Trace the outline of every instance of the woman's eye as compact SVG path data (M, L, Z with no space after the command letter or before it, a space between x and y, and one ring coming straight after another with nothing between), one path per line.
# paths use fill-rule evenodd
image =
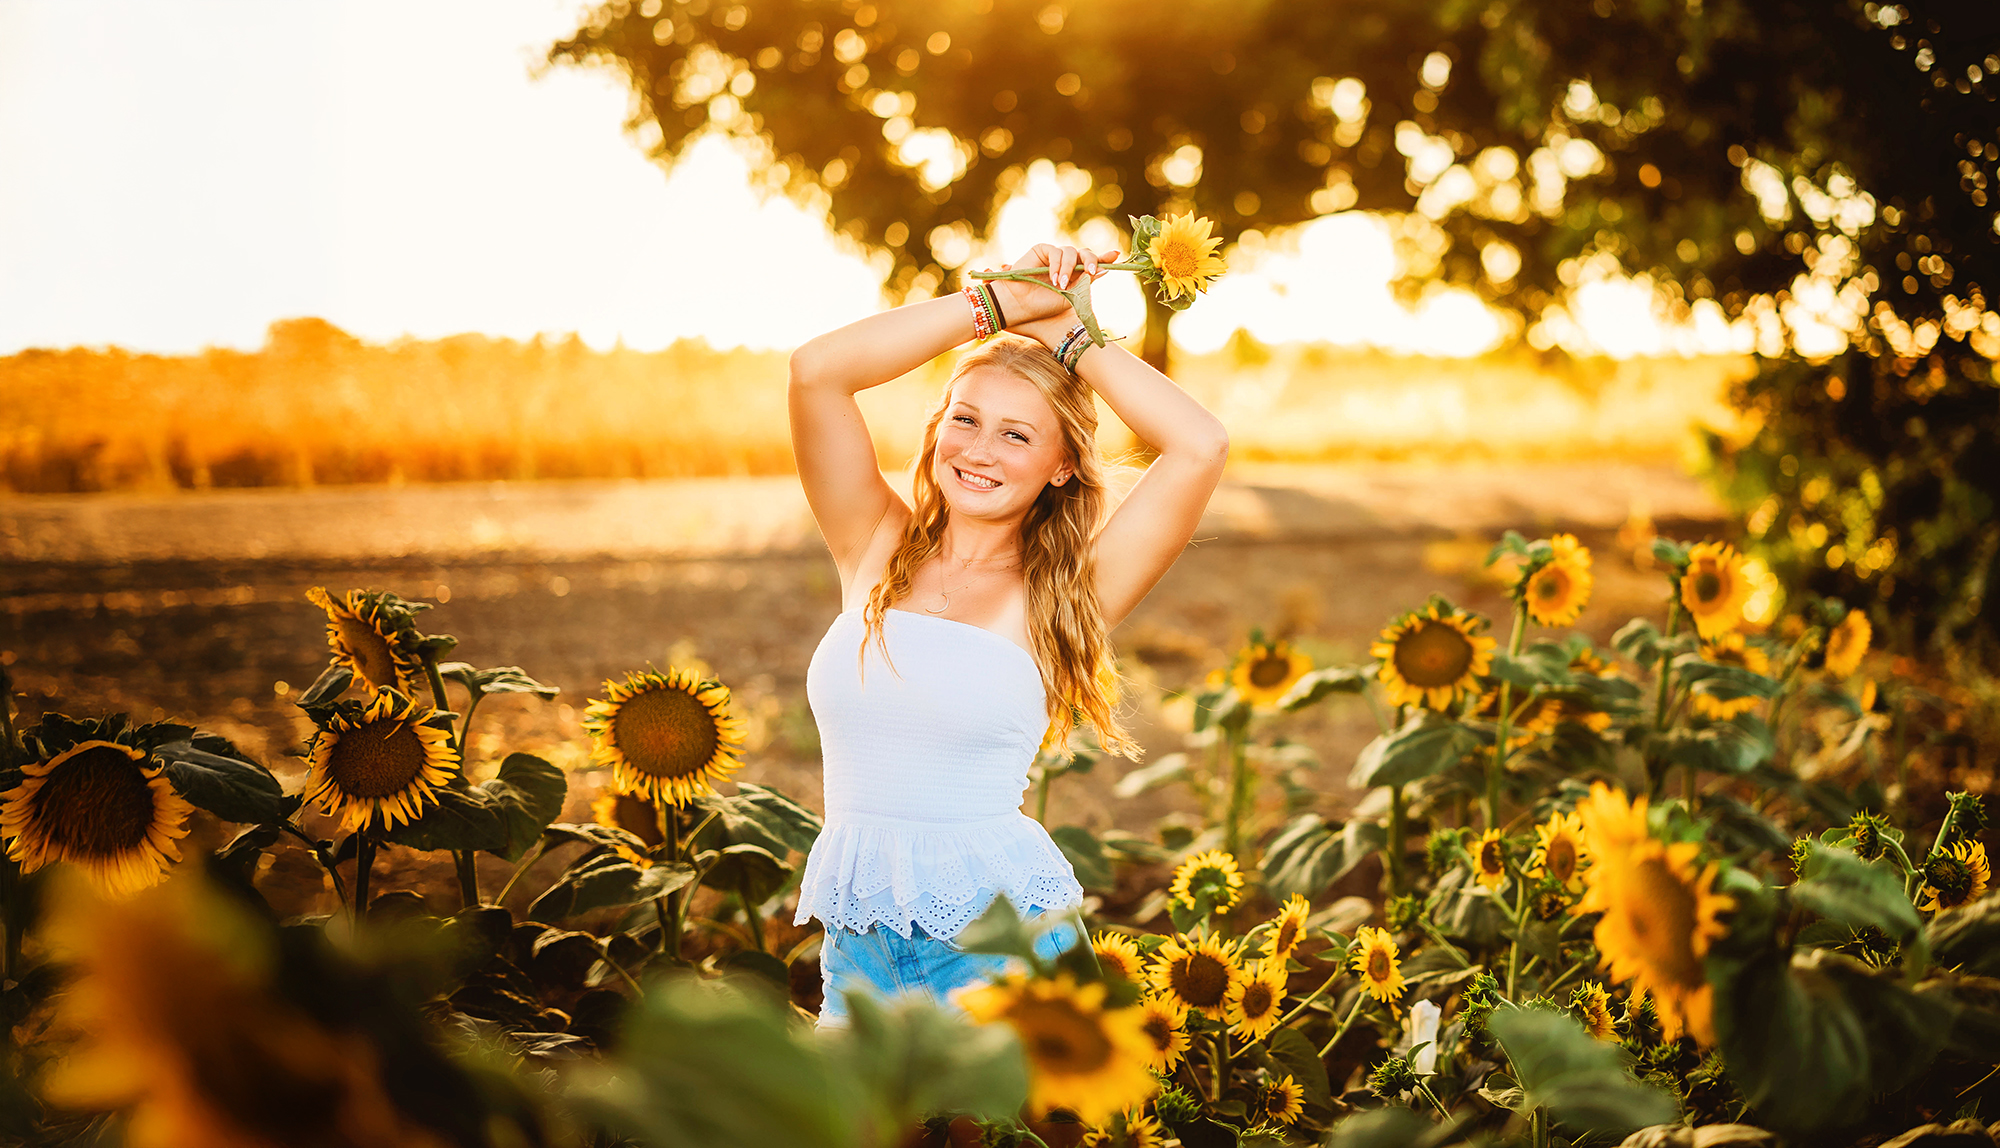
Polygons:
M963 415L958 416L954 416L954 421L969 424L973 423L974 420L969 416Z
M1009 434L1015 439L1024 444L1028 441L1025 436L1017 432L1006 432Z

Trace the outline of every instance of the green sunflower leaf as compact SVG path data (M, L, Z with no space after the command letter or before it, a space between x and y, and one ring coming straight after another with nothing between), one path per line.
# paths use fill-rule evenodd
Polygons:
M746 843L758 845L781 857L789 850L809 853L822 828L821 818L782 793L753 783L739 782L737 794L727 795L711 791L696 795L692 804L705 812L716 814L719 832L730 843Z
M1336 694L1361 694L1375 675L1373 665L1357 667L1333 667L1307 672L1278 702L1278 708L1286 712L1297 712Z
M933 1004L918 1001L891 1007L865 997L850 1000L850 1027L830 1042L829 1059L842 1065L858 1079L873 1108L876 1128L914 1128L928 1115L941 1112L964 1113L977 1119L1003 1120L1018 1112L1027 1094L1026 1063L1013 1030L1007 1025L967 1026Z
M1050 831L1050 836L1070 862L1080 884L1086 889L1105 891L1115 889L1116 883L1110 862L1105 855L1102 843L1087 829L1077 826L1063 826Z
M714 859L703 872L700 882L708 887L744 895L748 904L753 907L761 905L786 886L796 870L770 851L756 844L741 843L728 846L714 854Z
M516 751L503 760L496 777L475 787L491 795L505 827L505 843L501 849L488 850L510 861L518 860L562 811L567 795L567 775L558 767L540 757Z
M1478 736L1463 724L1434 711L1422 709L1399 729L1371 741L1361 752L1350 775L1349 784L1361 789L1407 784L1448 770L1479 746Z
M1170 752L1151 764L1128 771L1114 785L1113 791L1116 796L1128 799L1187 777L1189 763L1188 754Z
M1297 1028L1283 1027L1273 1031L1267 1041L1267 1049L1270 1059L1275 1062L1301 1086L1305 1103L1309 1106L1324 1109L1331 1108L1330 1085L1326 1067L1315 1046Z
M785 1145L789 1148L853 1148L876 1141L864 1134L871 1107L890 1105L873 1100L853 1057L876 1055L866 1049L839 1056L796 1032L787 1007L759 987L682 976L656 979L621 1021L618 1052L601 1067L584 1066L575 1074L568 1093L587 1115L638 1142L662 1148L704 1148L727 1145ZM913 1072L912 1090L928 1082ZM993 1071L1005 1070L998 1057Z
M1967 905L1938 915L1929 926L1927 936L1937 964L1967 974L2000 977L2000 892L1995 892Z
M1872 925L1896 940L1908 939L1921 928L1921 922L1904 891L1903 884L1888 865L1865 862L1850 851L1813 844L1808 855L1805 878L1791 887L1790 895L1797 902L1827 918L1855 927Z
M983 913L954 936L954 943L966 952L1016 956L1032 963L1037 959L1033 946L1034 937L1007 896L998 896Z
M265 767L238 754L228 742L213 735L197 734L194 738L169 742L153 748L153 753L165 761L165 772L177 792L186 800L225 821L254 825L282 822L298 809L301 798L284 794L280 783Z
M593 909L640 904L668 894L693 883L697 874L693 866L684 862L661 863L642 868L616 854L604 854L574 868L530 906L528 917L543 921L562 920Z
M1328 826L1318 814L1308 813L1295 818L1266 849L1264 863L1265 883L1276 896L1317 895L1386 843L1386 830L1378 820L1354 819L1342 826Z
M317 707L326 705L338 699L351 685L355 676L353 670L347 665L337 662L329 665L309 687L300 694L295 704L301 707Z
M417 820L398 825L384 837L391 843L418 850L480 851L502 853L509 846L510 834L507 819L494 796L481 787L438 787L432 791L436 804L427 805Z
M442 678L459 683L475 696L499 693L533 694L551 700L562 692L560 688L543 684L532 678L518 667L506 666L480 670L463 661L441 664L437 669Z
M1579 1131L1619 1132L1670 1121L1678 1114L1678 1104L1666 1093L1636 1080L1626 1070L1624 1054L1615 1046L1591 1037L1574 1017L1535 1008L1499 1010L1488 1019L1487 1027L1507 1052L1531 1107L1545 1107L1559 1123Z

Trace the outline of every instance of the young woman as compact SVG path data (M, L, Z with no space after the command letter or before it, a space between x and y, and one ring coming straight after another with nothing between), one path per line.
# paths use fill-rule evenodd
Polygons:
M1081 714L1113 752L1136 751L1115 714L1108 634L1156 584L1189 541L1222 471L1228 446L1224 426L1169 379L1116 345L1090 346L1063 296L1039 284L997 281L984 301L976 288L868 317L810 341L792 355L789 400L795 455L809 503L840 573L843 607L810 661L807 689L823 745L826 824L808 859L796 920L824 922L822 1027L846 1023L845 993L916 994L946 1004L951 990L992 975L1005 961L958 950L950 938L1003 894L1027 917L1075 911L1083 897L1072 868L1041 825L1020 811L1029 766L1046 737L1059 744ZM926 427L908 504L886 484L855 397L995 327L1004 328L961 357ZM1094 392L1159 455L1107 522ZM1016 264L1047 267L1054 284L1065 288L1118 255L1040 244ZM1050 956L1079 939L1074 925L1060 922L1039 940Z

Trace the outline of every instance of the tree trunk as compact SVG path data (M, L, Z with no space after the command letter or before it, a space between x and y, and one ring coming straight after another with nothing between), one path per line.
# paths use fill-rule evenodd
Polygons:
M1165 374L1169 372L1170 355L1169 326L1176 312L1155 300L1150 289L1142 289L1145 297L1145 324L1138 356L1149 365Z

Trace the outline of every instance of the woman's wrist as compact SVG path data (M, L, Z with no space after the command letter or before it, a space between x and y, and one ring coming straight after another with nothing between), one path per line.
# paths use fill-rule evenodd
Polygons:
M1009 329L1015 333L1035 339L1053 352L1076 323L1073 311L1066 310L1063 314L1036 319L1013 324Z

